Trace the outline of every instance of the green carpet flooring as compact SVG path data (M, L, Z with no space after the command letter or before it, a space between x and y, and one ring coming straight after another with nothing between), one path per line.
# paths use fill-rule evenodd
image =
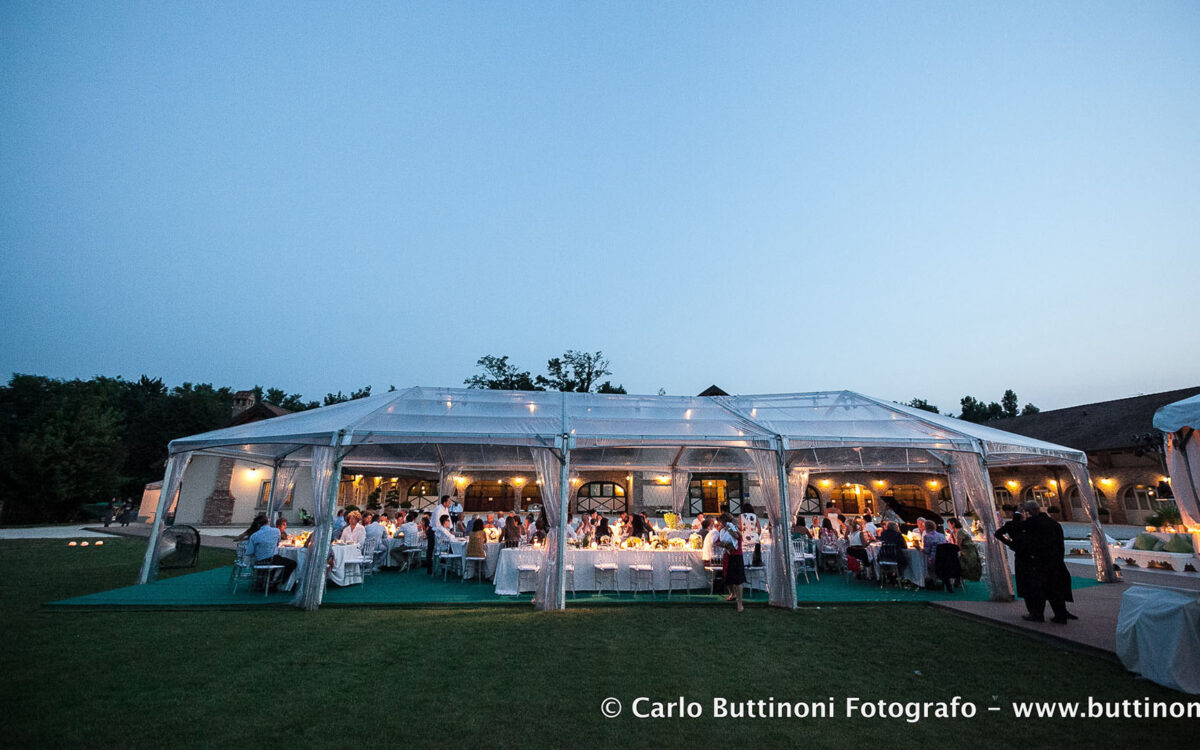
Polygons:
M54 602L54 607L131 607L164 608L288 606L292 597L290 593L263 594L249 591L246 583L241 583L236 593L231 592L229 566L158 581L148 585L126 587ZM383 571L367 579L365 585L341 588L330 585L325 593L324 606L430 606L529 605L531 595L503 596L495 594L492 585L429 577L422 572L405 573ZM885 587L828 573L817 582L797 584L799 604L902 602L915 603L948 600L985 601L988 591L982 582L967 583L965 591L953 592ZM669 600L665 592L631 594L627 592L597 594L590 592L568 593L568 606L643 603L696 605L700 604L723 605L725 597L698 590L685 594L675 592ZM1077 589L1097 584L1093 579L1072 578L1073 586ZM749 602L766 602L766 595L757 590L745 599Z

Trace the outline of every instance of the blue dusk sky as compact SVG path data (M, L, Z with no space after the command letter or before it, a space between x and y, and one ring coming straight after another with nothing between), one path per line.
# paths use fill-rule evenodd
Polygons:
M850 389L898 401L920 396L954 412L963 393L996 400L1007 387L1044 409L1200 384L1200 2L730 2L466 3L24 2L0 3L0 371L71 377L151 374L167 381L279 386L312 397L360 386L460 385L482 354L505 354L535 373L566 348L603 350L630 392L694 394L713 382L739 393Z

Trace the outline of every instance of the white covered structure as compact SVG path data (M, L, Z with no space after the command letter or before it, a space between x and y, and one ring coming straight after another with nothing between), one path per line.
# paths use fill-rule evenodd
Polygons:
M456 472L536 469L551 533L535 599L539 607L558 610L565 606L562 574L569 481L572 472L611 470L669 472L676 512L684 506L690 473L704 471L757 472L774 540L789 538L790 497L803 497L811 471L862 470L930 472L947 474L957 515L973 510L987 531L988 586L994 600L1011 600L1012 590L1004 548L991 537L997 520L988 467L1030 464L1065 466L1081 489L1092 526L1092 546L1100 580L1114 579L1083 452L846 391L744 396L695 397L508 391L416 387L171 441L166 475L140 582L154 579L154 551L164 515L193 456L222 456L262 465L273 472L271 501L284 497L301 472L311 475L316 521L316 550L328 550L342 462L349 460L357 467L437 473L443 488ZM772 605L795 607L790 546L778 544L768 559L768 584ZM295 604L311 609L320 605L324 589L323 566L309 566Z
M1171 487L1184 524L1189 528L1200 526L1200 395L1163 406L1154 414L1153 423L1155 428L1165 433L1167 466L1171 477Z

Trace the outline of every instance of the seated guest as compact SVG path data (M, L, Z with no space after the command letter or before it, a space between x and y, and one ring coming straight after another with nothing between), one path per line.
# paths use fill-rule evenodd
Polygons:
M948 522L952 535L950 541L960 547L960 562L963 579L977 581L981 578L981 561L977 545L969 529L964 528L962 521L956 517L951 517Z
M643 515L634 513L628 526L628 532L624 538L639 538L647 542L650 537L650 529L646 523Z
M883 546L891 545L895 552L895 559L890 561L896 561L899 565L899 570L902 575L907 563L907 557L900 551L907 548L907 541L899 529L899 523L890 521L885 523L884 528L879 535L879 540ZM884 552L881 547L881 554Z
M250 538L251 536L265 525L267 525L267 516L264 514L258 514L252 521L248 528L240 534L234 537L234 541L244 541Z
M410 511L407 515L403 524L397 529L396 538L402 540L402 545L394 545L391 553L394 561L399 564L408 548L421 548L421 536L419 528L416 522L417 512Z
M522 529L524 540L528 543L532 543L533 534L535 533L535 517L531 514L527 514Z
M453 533L453 522L450 515L446 514L441 517L442 524L435 531L436 549L443 551L450 549L451 543L457 540Z
M288 539L287 529L288 525L288 520L281 515L277 518L276 527L280 533L280 539L284 540Z
M939 525L934 524L932 521L925 520L925 532L922 538L922 550L929 559L931 570L936 554L936 549L939 544L943 544L947 542L945 535L940 530Z
M500 531L502 535L507 523L507 516L509 515L502 511L501 511L496 514L496 519L493 527Z
M477 516L472 523L469 533L465 557L486 558L486 535L484 529L484 522L480 519Z
M566 537L568 541L579 539L576 528L579 524L574 523L572 514L568 514L566 528Z
M365 538L365 528L361 525L362 517L360 512L356 510L347 515L347 524L338 538L343 542L350 542L360 546Z
M791 531L790 535L792 539L800 539L808 537L808 531L805 525L804 515L797 514L791 527Z
M606 518L597 514L599 520L598 521L595 530L594 536L596 541L599 542L603 539L606 538L612 539L613 533L609 526L608 521Z
M705 514L703 513L699 513L692 523L692 529L695 531L699 531L704 528Z
M332 539L339 539L342 531L345 527L347 522L345 516L345 510L339 508L333 522L333 530Z
M284 569L279 577L272 580L276 587L289 578L297 567L296 561L277 554L277 550L280 539L280 530L264 523L249 539L252 555L256 564L282 565ZM272 581L268 581L263 584L268 585Z
M460 537L464 537L468 535L468 526L463 514L459 513L460 514L450 514L453 521L452 527L455 535Z
M508 516L502 533L501 540L505 548L514 548L519 546L524 536L524 534L515 514Z
M496 518L495 513L489 512L486 517L485 524L485 528L497 528L496 522Z
M847 556L856 558L860 564L861 570L866 571L870 562L866 547L871 543L871 536L865 532L857 519L852 519L849 523L849 532L847 538Z
M381 548L384 539L387 535L387 528L381 523L380 519L372 518L369 513L367 517L372 519L366 523L364 534L364 541L372 539L375 540L375 545L377 550Z
M821 524L818 539L822 547L842 547L844 540L835 528L834 519L828 516L821 520Z
M864 514L862 518L863 526L863 530L870 535L872 539L878 536L879 530L874 522L871 514Z

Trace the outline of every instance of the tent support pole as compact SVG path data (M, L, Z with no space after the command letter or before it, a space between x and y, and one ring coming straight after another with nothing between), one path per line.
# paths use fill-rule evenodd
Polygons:
M556 593L555 609L565 609L565 570L567 515L569 500L570 448L564 445L560 467L559 505L558 526L556 542Z

